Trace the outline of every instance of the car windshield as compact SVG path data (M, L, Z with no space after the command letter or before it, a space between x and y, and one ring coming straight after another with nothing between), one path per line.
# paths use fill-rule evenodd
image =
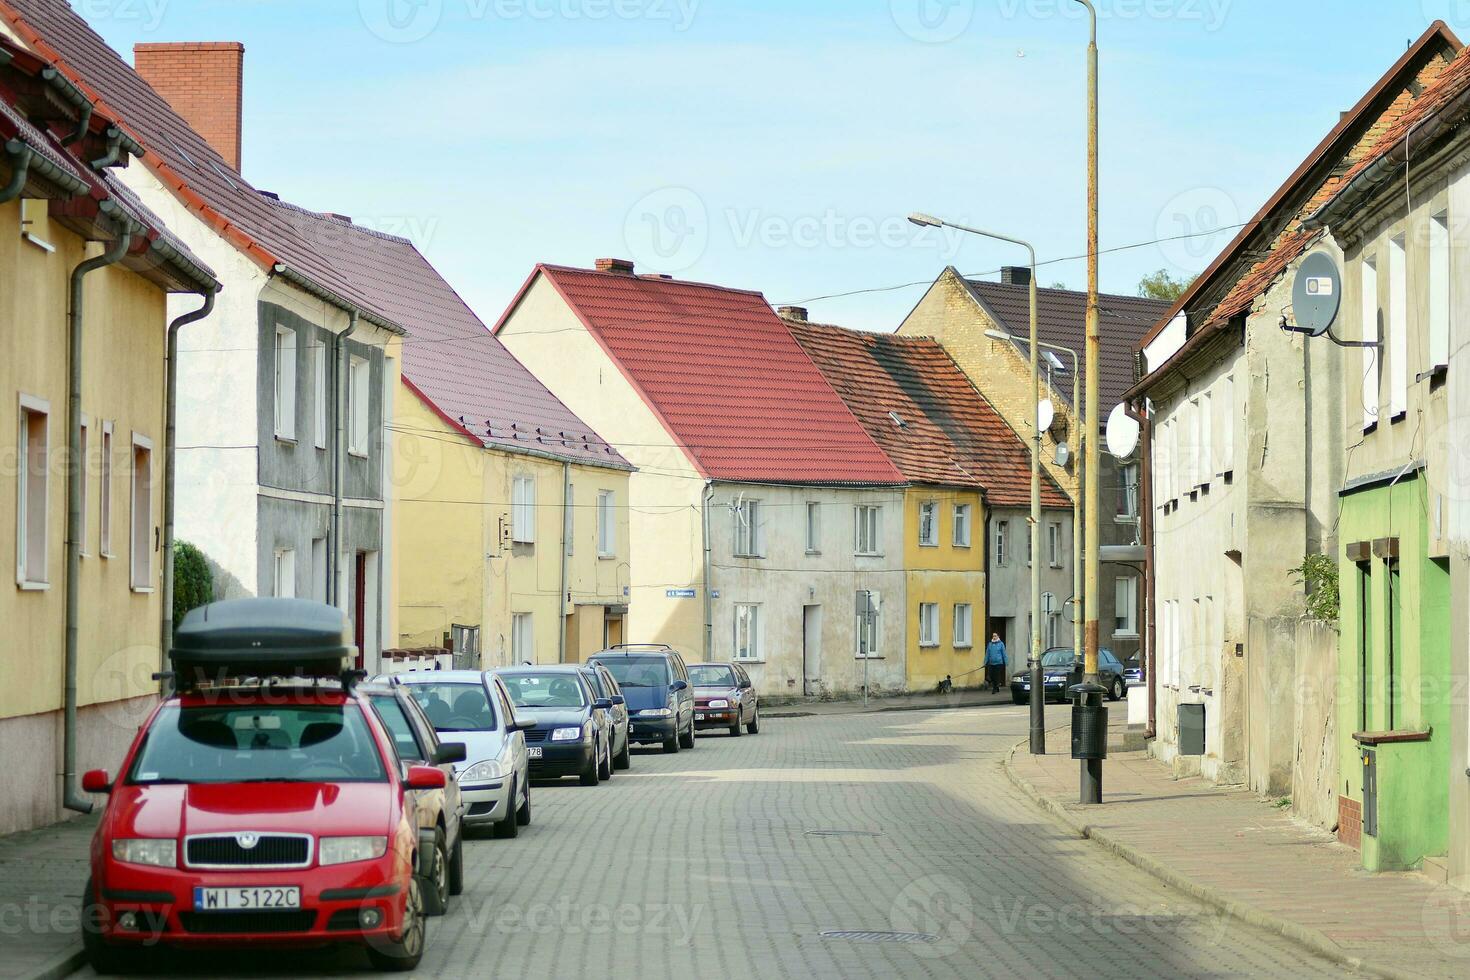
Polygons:
M496 729L496 716L483 684L476 682L405 683L404 688L424 712L437 732L490 731Z
M586 702L582 687L572 675L564 673L526 673L501 675L516 707L531 708L572 708L585 706Z
M266 782L377 782L387 779L380 753L357 703L304 705L257 704L163 708L149 730L128 777L131 784Z
M731 688L735 686L734 672L730 667L721 665L698 665L689 667L689 673L692 684L697 687L708 687Z
M606 667L621 687L648 688L656 688L667 687L670 683L667 662L663 657L619 657L598 661Z
M1046 668L1069 667L1075 662L1073 651L1069 649L1052 649L1043 654L1042 661L1042 666Z

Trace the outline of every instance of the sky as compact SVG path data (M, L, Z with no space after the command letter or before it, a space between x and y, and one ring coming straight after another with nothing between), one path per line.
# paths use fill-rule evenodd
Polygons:
M246 44L243 173L256 185L306 207L350 215L360 224L411 238L485 321L493 324L538 261L589 266L599 257L633 258L639 270L762 291L772 303L806 305L812 319L875 330L894 330L945 265L978 275L1025 262L1024 250L960 233L918 229L904 219L916 210L1033 242L1043 284L1085 288L1085 184L1086 22L1075 0L71 0L112 45L127 54L135 42L233 40ZM1102 290L1133 295L1142 276L1160 268L1183 278L1199 272L1348 109L1436 17L1470 38L1470 0L1099 0L1101 249Z

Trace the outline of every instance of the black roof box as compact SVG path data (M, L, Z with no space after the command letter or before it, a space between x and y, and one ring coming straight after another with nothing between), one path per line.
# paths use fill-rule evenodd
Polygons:
M193 687L196 683L244 677L337 677L352 667L355 653L351 628L343 610L309 600L280 598L249 598L211 603L188 612L177 631L171 653L176 680L181 687Z

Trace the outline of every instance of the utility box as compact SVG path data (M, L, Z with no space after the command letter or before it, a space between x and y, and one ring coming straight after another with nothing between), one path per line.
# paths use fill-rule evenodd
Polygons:
M1377 812L1378 778L1376 758L1376 750L1364 749L1362 753L1363 773L1362 835L1373 837L1377 837Z
M1076 760L1101 760L1107 757L1108 723L1108 709L1101 704L1091 705L1080 700L1072 707L1072 758Z
M1178 751L1180 755L1191 756L1203 756L1205 752L1205 739L1206 705L1200 704L1179 704L1178 709Z

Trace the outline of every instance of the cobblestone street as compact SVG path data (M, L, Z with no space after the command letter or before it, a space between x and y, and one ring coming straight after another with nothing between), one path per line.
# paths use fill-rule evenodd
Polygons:
M716 976L853 977L1342 975L1341 968L1172 892L1153 878L1086 841L1065 834L1010 783L999 763L1026 728L1025 709L1006 707L770 719L758 737L702 737L694 753L639 752L630 771L601 786L537 785L533 825L514 841L474 840L466 847L467 891L435 924L420 974L445 977ZM326 952L241 958L235 976L367 973L361 953ZM220 973L219 959L175 956L159 966L176 975Z

